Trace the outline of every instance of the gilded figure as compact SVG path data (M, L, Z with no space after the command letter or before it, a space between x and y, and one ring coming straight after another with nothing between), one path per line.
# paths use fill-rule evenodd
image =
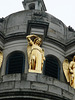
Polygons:
M75 88L75 56L74 56L72 61L69 63L68 59L65 59L63 63L63 68L65 76L67 80L67 82L69 82L71 87Z
M0 54L0 69L2 64L3 59L3 55L1 51Z
M44 54L44 50L40 47L42 42L42 39L36 35L29 35L26 37L28 41L27 52L28 56L29 68L29 72L42 73L43 64L45 59Z

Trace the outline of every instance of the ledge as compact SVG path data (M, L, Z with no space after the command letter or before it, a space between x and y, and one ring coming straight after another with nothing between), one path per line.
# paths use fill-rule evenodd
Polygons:
M26 98L28 94L28 97L32 96L33 98L37 98L35 97L40 98L38 97L42 98L46 98L42 100L48 100L46 99L50 100L50 98L58 98L55 100L61 100L59 99L63 100L63 98L65 98L64 100L73 100L74 94L75 94L75 90L68 85L62 82L58 81L58 80L51 77L46 76L41 74L33 73L29 73L27 74L11 74L3 76L0 79L0 99L2 100L2 99L7 97L8 98L15 97L16 98L20 96L20 97L25 98ZM10 94L10 97L9 96Z

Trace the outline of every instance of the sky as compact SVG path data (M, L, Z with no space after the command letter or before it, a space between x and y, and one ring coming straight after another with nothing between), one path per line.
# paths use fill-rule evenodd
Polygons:
M54 16L63 22L66 26L71 26L74 30L75 28L75 0L44 0L47 10L46 12ZM13 13L24 10L22 3L23 0L0 0L0 18L5 17Z

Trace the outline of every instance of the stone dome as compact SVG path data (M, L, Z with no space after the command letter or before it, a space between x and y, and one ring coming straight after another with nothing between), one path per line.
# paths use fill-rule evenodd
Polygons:
M65 58L69 59L70 62L71 60L75 54L75 32L69 29L63 22L52 15L45 12L45 6L43 0L41 0L41 4L39 6L39 0L30 0L29 2L25 1L24 2L26 9L22 11L14 13L4 18L4 21L0 23L0 50L3 54L3 60L2 64L0 68L0 100L10 100L8 99L20 100L24 99L31 100L74 100L75 98L75 90L72 88L70 86L67 82L64 75L63 70L63 65L62 65ZM45 52L45 56L46 60L44 63L43 71L42 74L28 72L29 64L28 66L27 49L27 43L26 36L30 34L34 34L39 36L42 37L42 43L41 47L43 48ZM35 5L35 9L31 9L27 8L30 6L27 6L31 4L34 3ZM42 5L44 7L41 9Z

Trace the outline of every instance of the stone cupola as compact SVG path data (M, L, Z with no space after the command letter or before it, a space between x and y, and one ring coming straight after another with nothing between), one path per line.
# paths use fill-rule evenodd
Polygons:
M25 10L35 10L46 11L46 8L43 0L25 0L22 2Z

